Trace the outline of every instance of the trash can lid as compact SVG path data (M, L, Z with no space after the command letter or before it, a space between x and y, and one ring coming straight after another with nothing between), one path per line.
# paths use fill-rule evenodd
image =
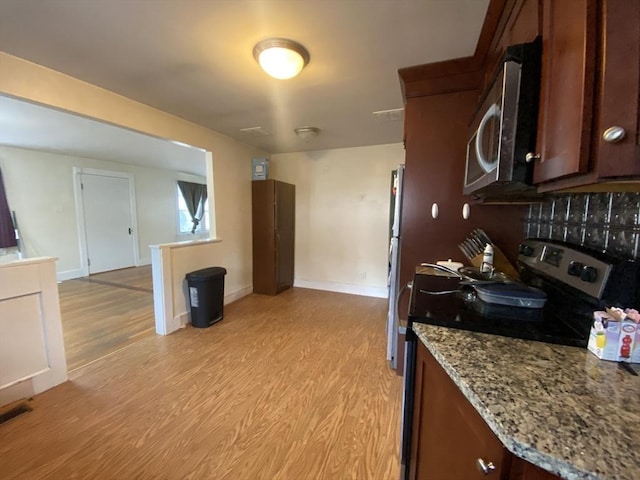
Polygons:
M199 280L203 280L214 277L223 276L227 273L226 269L222 267L211 267L203 269L187 273L186 276L187 279Z

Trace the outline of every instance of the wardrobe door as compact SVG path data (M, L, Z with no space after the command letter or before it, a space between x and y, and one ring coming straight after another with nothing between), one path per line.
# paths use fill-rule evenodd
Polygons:
M276 188L275 211L276 215L275 236L276 291L279 292L293 286L294 272L294 253L295 231L295 186L282 182L276 182Z
M270 180L252 181L252 210L253 264L253 292L259 294L276 295L276 291L275 238L275 180Z

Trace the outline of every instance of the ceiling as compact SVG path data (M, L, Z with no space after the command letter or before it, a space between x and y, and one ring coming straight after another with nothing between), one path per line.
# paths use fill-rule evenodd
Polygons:
M4 145L109 161L182 172L202 176L206 176L205 151L196 148L156 138L111 125L11 98L0 96L0 145Z
M0 0L0 50L78 78L212 129L271 153L304 151L402 142L402 120L378 119L372 112L402 108L403 104L397 72L399 68L473 55L490 0L127 0L91 1L69 0ZM312 60L297 78L276 81L262 72L252 56L253 45L268 37L287 37L306 46ZM320 136L306 143L295 135L294 128L307 125L320 128ZM251 136L240 129L260 126L272 135Z

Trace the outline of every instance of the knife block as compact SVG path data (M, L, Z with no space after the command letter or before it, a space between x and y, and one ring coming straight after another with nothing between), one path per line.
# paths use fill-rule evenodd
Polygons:
M494 256L493 261L493 265L496 270L501 272L514 279L519 279L519 275L517 271L501 250L494 243L493 248ZM483 253L480 253L471 259L471 262L474 267L480 268L482 264L483 258Z

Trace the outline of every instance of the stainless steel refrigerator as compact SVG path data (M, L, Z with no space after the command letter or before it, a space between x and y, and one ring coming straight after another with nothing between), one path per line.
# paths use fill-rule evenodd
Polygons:
M389 259L388 294L387 346L387 360L389 361L391 368L395 369L397 365L397 345L399 325L398 310L398 299L400 287L399 273L400 265L401 229L402 193L404 170L404 165L399 165L397 170L392 171L390 213L390 236Z

